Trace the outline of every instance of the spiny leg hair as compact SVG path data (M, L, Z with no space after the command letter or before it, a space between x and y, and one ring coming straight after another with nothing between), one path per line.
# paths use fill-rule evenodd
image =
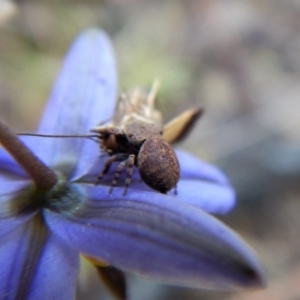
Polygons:
M125 186L123 193L123 195L125 195L127 191L127 189L130 183L131 179L132 172L134 163L135 155L129 155L126 159L121 162L117 168L115 173L114 178L111 185L109 190L108 193L111 194L112 190L116 185L117 183L121 172L124 167L127 167L126 177Z

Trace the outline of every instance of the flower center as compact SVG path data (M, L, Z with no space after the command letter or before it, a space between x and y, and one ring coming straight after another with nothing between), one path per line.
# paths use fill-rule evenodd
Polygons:
M84 198L83 192L77 184L68 182L63 180L59 180L57 184L53 188L42 195L43 207L47 208L53 211L62 212L62 211L67 212L71 214L78 210Z
M15 194L10 194L7 200L2 203L0 210L0 215L6 215L6 216L26 213L36 211L45 208L49 209L53 211L71 214L75 213L79 208L84 199L84 194L78 184L66 181L62 176L58 176L58 182L49 190L42 190L37 188L33 185L28 186L19 191Z

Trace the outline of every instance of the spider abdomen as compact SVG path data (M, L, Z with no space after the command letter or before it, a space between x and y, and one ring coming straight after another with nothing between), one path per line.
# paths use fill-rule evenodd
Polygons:
M162 193L166 193L170 190L175 187L179 179L180 173L180 169L178 161L175 153L171 146L160 137L154 137L146 140L143 144L139 152L137 162L140 175L142 179L149 187Z

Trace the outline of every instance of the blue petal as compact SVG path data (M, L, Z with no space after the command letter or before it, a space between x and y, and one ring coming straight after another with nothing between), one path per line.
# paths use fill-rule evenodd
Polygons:
M9 153L2 148L0 148L0 182L3 180L11 180L15 179L28 178L27 174L23 171L17 163L12 157Z
M48 239L43 252L42 257L40 257L39 263L29 295L30 299L46 299L46 294L49 299L55 299L66 300L75 299L76 291L76 286L79 268L79 256L77 251L75 251L70 247L66 245L57 237L51 235Z
M188 154L181 152L180 158L187 157L187 166L191 161L189 169L183 167L183 173L187 175L187 169L189 172L189 176L183 176L180 179L177 185L177 189L178 193L175 197L194 205L204 210L209 213L226 214L234 207L236 198L234 190L229 185L225 177L217 168L202 161ZM107 158L107 156L103 156L85 176L80 180L86 182L95 183L98 175L100 174L104 162ZM137 168L134 168L130 185L130 189L135 189L155 192L143 183L138 173ZM118 162L112 165L109 172L104 176L100 183L102 185L106 185L108 190L110 185L111 185ZM120 188L125 186L125 172L122 172L117 184ZM174 190L172 190L167 194L174 195ZM195 170L192 170L191 166L195 165ZM202 168L198 168L200 164Z
M195 178L201 180L210 181L224 185L229 185L229 182L225 175L216 167L203 161L192 155L186 152L176 149L176 154L178 158L180 164L181 174L180 173L181 178Z
M184 151L176 149L175 151L179 161L181 174L180 175L180 179L196 179L200 181L206 181L226 186L231 186L226 176L222 172L221 170L214 166L201 160L198 158ZM94 165L90 166L90 168L87 173L83 178L85 180L92 181L96 181L97 177L101 171L104 163L108 158L107 154L102 152L99 160L96 160ZM108 173L103 177L104 181L111 180L113 177L119 162L112 163L112 165ZM141 180L136 167L134 169L132 176L133 181L137 180Z
M0 238L8 234L17 227L24 224L27 221L35 214L35 210L25 210L27 197L30 191L28 190L29 182L27 181L5 181L1 180L0 185Z
M0 240L0 253L1 261L0 284L0 295L6 299L75 299L75 287L78 269L78 254L69 247L68 247L58 238L50 234L41 223L36 224L36 220L32 220L23 225L15 229L11 234L6 236Z
M38 129L38 133L55 134L88 134L90 129L99 123L111 118L115 106L116 90L116 76L114 54L109 39L105 33L97 29L89 29L81 34L75 41L66 57L61 71L55 84L51 95ZM76 139L50 138L40 139L37 143L42 144L43 156L43 161L52 166L64 165L63 169L64 173L70 172L76 167L73 178L77 178L86 172L86 171L99 155L98 145L89 140Z
M112 195L106 195L107 189L91 187L86 190L89 198L102 200L88 200L81 206L72 211L62 210L58 213L47 211L45 217L51 229L67 242L84 254L106 261L120 269L146 276L169 283L200 288L227 289L257 288L264 284L264 278L262 270L256 257L249 247L231 230L214 218L195 207L182 202L175 198L155 193L130 191L126 197L121 196L123 189L117 188Z
M228 186L220 185L211 182L207 182L199 180L191 179L183 179L178 182L177 189L177 197L183 201L185 201L200 208L209 213L222 214L226 214L234 207L236 198L234 190Z

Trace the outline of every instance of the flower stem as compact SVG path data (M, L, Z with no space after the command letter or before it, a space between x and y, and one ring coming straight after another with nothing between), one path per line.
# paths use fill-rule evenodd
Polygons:
M33 180L38 188L47 190L52 188L56 184L57 180L56 174L39 159L14 133L5 122L0 119L0 142L3 146Z

